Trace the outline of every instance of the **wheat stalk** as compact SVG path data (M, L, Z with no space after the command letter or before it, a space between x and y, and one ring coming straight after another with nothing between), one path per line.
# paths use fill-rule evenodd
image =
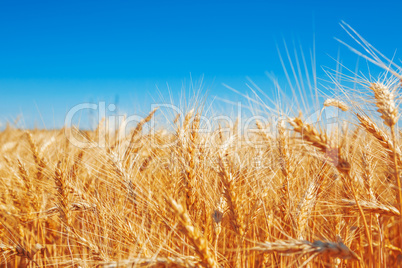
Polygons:
M395 101L394 90L396 89L391 90L389 85L388 87L382 83L371 83L370 88L374 93L374 97L376 101L377 110L381 115L381 117L386 125L390 127L391 131L392 140L393 148L392 152L393 154L394 172L394 176L397 183L398 189L397 194L397 198L399 205L399 210L402 210L402 184L401 179L399 175L398 167L400 160L400 153L397 149L397 139L396 135L395 126L398 120L398 110ZM402 246L402 215L399 220L400 222L399 228L400 240L400 246Z

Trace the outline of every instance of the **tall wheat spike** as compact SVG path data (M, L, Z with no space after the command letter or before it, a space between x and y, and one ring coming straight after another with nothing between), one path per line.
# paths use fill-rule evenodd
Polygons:
M172 199L167 200L179 219L183 227L183 232L187 235L189 239L192 243L195 248L196 252L201 259L201 264L205 267L217 268L220 266L216 262L216 257L213 256L204 237L200 234L199 230L193 226L192 227L191 221L187 212L183 208L180 204L176 203L176 201Z
M397 194L397 198L399 205L399 210L402 211L402 184L398 169L400 159L396 148L398 148L396 135L395 126L398 120L398 110L395 102L394 89L390 89L390 87L385 85L381 83L371 83L370 88L374 93L374 97L376 101L377 110L381 115L381 117L386 125L390 127L392 139L393 147L392 154L393 152L394 172L394 176L397 183L398 189ZM399 224L399 235L400 237L399 246L402 247L402 217L400 217Z

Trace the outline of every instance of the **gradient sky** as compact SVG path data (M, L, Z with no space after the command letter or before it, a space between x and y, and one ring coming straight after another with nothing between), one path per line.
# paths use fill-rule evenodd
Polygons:
M174 98L178 98L183 80L188 88L190 77L197 82L204 75L204 87L209 96L235 100L239 97L224 87L222 82L246 94L246 77L251 77L268 95L274 91L265 72L274 73L279 79L283 79L283 70L279 59L277 45L283 53L285 39L289 49L301 44L307 56L315 41L316 62L319 76L323 75L319 66L337 67L332 57L339 57L353 69L357 58L333 38L336 37L355 45L338 24L344 20L387 56L391 57L398 48L402 47L401 22L402 1L289 1L117 1L75 1L22 1L0 1L0 124L14 120L20 113L24 116L19 125L29 127L61 127L66 111L78 103L104 101L108 104L117 101L126 113L147 112L154 101L161 101L157 91L167 98L167 82Z

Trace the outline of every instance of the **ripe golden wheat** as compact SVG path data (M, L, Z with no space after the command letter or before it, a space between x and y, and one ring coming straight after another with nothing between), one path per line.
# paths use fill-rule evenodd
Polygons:
M8 126L0 135L0 267L301 267L395 267L402 264L402 193L400 175L402 160L397 124L399 116L398 107L400 85L398 74L392 74L398 78L386 82L365 82L364 87L373 97L360 105L340 99L329 99L323 103L323 109L340 109L353 132L336 129L325 130L320 123L311 124L301 115L284 117L271 122L272 130L260 121L256 121L256 128L252 137L253 144L245 142L245 135L239 135L242 126L237 123L223 131L221 124L210 133L199 131L203 126L203 109L197 107L173 119L174 130L160 130L163 125L148 134L143 127L159 115L156 108L124 138L117 132L102 132L101 122L96 131L83 131L75 128L55 130L22 130ZM105 139L105 146L76 147L66 138L66 130L83 141L96 146L100 139ZM249 160L259 159L258 166Z

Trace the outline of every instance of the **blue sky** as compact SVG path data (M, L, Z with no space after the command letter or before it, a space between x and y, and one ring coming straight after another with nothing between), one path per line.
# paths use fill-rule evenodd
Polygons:
M268 95L274 91L265 72L274 73L279 79L283 79L283 71L278 55L277 46L283 51L285 39L289 49L301 44L307 55L315 42L316 61L319 76L323 76L320 66L335 68L336 64L328 55L336 58L340 51L340 57L345 64L354 68L356 57L336 41L334 37L354 43L338 24L343 20L348 23L384 54L390 56L402 45L400 13L402 9L402 3L398 1L235 1L95 1L0 1L0 90L1 94L0 113L0 123L14 120L19 114L23 114L23 125L29 127L37 126L50 128L62 125L66 111L78 103L105 101L109 104L119 99L119 104L127 113L148 112L150 104L161 99L157 93L167 96L167 82L175 99L180 95L182 81L204 79L204 87L209 96L236 100L240 97L221 85L224 83L244 93L248 90L245 84L248 76L264 89Z

